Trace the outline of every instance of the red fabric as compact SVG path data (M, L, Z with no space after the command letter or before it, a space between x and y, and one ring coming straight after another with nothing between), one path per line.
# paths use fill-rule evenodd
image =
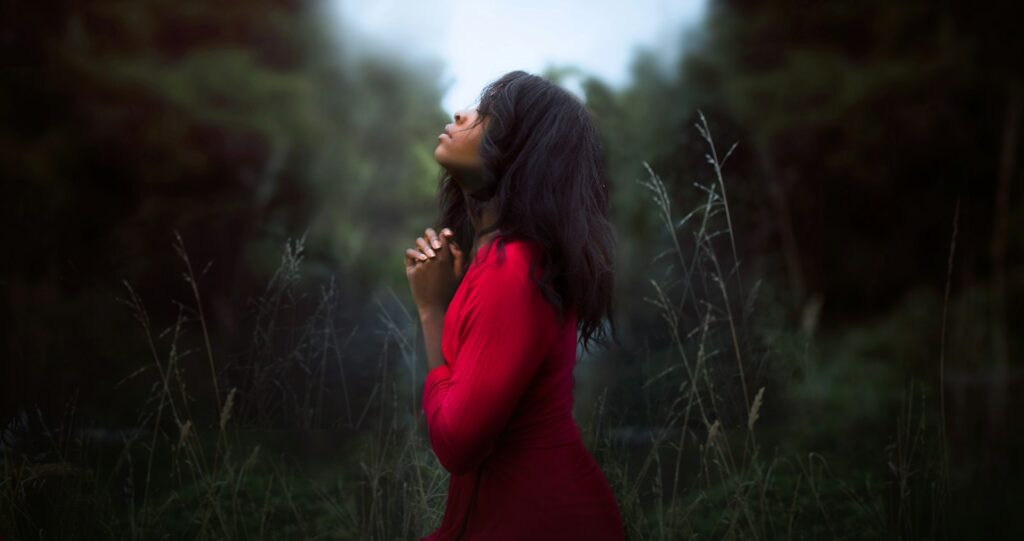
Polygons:
M431 446L443 467L451 473L444 517L439 527L420 541L531 540L620 540L624 538L619 509L603 472L585 447L572 413L577 334L575 313L570 311L565 321L560 323L556 312L529 277L530 260L538 255L536 243L512 238L501 247L494 239L482 246L466 272L448 308L443 322L442 351L446 363L429 371L424 384L423 404Z

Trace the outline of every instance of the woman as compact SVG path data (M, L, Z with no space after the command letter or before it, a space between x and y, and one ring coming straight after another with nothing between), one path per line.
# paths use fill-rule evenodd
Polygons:
M430 444L443 467L451 473L444 516L439 527L420 541L557 539L620 540L624 537L619 509L603 472L585 447L572 414L577 332L585 350L592 338L603 344L602 318L611 323L614 239L608 219L602 148L592 118L579 99L541 77L515 70L486 86L476 108L458 112L439 138L434 157L444 170L439 193L441 232L429 227L406 252L406 272L422 324L428 364L423 399Z

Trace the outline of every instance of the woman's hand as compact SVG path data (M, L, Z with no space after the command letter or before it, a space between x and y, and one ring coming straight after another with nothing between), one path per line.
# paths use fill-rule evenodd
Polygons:
M452 239L453 233L449 228L443 228L440 236L431 228L426 228L424 236L418 237L415 242L418 247L406 249L405 256L407 278L409 282L415 304L421 315L433 311L444 313L453 295L464 270L464 253Z

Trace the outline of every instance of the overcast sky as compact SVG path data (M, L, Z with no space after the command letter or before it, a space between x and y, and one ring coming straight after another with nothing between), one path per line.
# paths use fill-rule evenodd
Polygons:
M639 46L655 50L667 66L678 57L680 35L683 28L700 21L706 0L564 0L437 0L332 0L335 14L360 30L381 46L415 58L439 58L444 66L440 80L449 87L441 105L450 115L457 109L472 105L484 86L508 71L519 69L539 74L549 65L560 66L573 65L617 88L627 82L633 50ZM564 87L578 94L582 92L574 80L567 80Z

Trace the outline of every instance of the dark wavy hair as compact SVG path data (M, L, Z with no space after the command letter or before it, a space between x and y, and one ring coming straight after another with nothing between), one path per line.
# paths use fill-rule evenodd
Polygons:
M547 79L518 70L506 74L484 87L478 99L478 122L487 121L480 148L485 185L467 197L448 171L442 170L438 196L439 224L452 230L457 244L469 251L478 237L495 228L502 231L493 244L500 248L508 238L529 239L541 245L541 259L532 263L543 268L542 279L530 275L563 320L569 307L576 308L578 339L586 352L592 340L606 347L609 332L616 337L612 315L615 237L608 216L608 193L604 149L594 120L582 100ZM498 220L485 230L475 231L466 210L480 217L485 204L493 204ZM607 318L608 330L602 325Z

